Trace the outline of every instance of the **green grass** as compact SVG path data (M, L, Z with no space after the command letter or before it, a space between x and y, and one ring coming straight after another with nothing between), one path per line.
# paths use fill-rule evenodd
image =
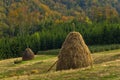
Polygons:
M88 67L86 68L71 70L61 71L55 71L55 65L50 72L47 72L47 71L52 64L57 60L57 55L48 55L49 54L48 52L47 55L41 55L36 55L34 60L27 61L23 61L23 62L18 64L14 64L14 60L18 59L22 59L20 58L16 58L4 60L0 61L0 79L3 80L120 80L120 76L119 78L120 72L120 49L116 50L109 51L101 52L100 52L92 54L92 55L94 62L94 67L92 68ZM57 54L54 49L53 53L56 54ZM51 52L50 54L52 54L52 50ZM55 50L57 51L59 50Z
M44 55L39 55L41 56L36 56L35 59L27 61L22 61L22 65L23 64L31 62L35 62L36 61L49 59L55 57L55 55L48 55L50 56Z
M97 52L107 51L111 50L120 49L120 44L112 44L108 45L97 45L89 46L89 48L92 53Z
M95 45L89 46L90 51L93 53L98 52L109 51L113 50L120 49L120 44L112 44L108 45ZM58 55L60 50L61 49L56 49L54 50L41 51L37 51L39 52L36 54L40 55L39 54L52 55Z
M41 68L45 68L43 67L47 65L45 61L51 59L51 58L55 58L55 56L53 55L38 55L34 57L36 58L35 59L27 61L22 61L22 62L18 64L14 64L15 59L16 60L20 60L23 58L10 59L4 60L0 62L0 65L3 65L1 66L0 67L0 71L1 70L0 74L0 78L13 76L17 76L25 74L30 74L33 69L34 71L37 67L38 70L40 67L40 71L41 69L43 73L44 72L46 71ZM43 66L39 66L40 64L44 64L43 63L45 64Z
M60 50L61 49L55 49L53 50L41 51L37 51L39 52L36 54L40 55L38 54L50 55L58 55Z

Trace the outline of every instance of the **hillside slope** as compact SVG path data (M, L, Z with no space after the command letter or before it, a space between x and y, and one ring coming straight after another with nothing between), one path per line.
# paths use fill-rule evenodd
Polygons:
M26 8L25 10L29 9L28 12L40 11L39 12L41 13L41 17L50 15L52 11L52 14L60 13L59 16L72 16L78 18L80 19L78 20L82 20L86 18L84 17L87 17L94 21L97 19L99 20L102 19L102 20L104 19L117 18L119 16L120 12L120 1L118 0L24 0L26 1L22 0L1 0L0 3L0 13L2 16L2 13L6 15L6 17L8 17L11 15L7 15L12 11L10 10L16 10L18 8L22 9L20 8L22 7ZM27 15L27 12L26 13Z
M48 68L57 60L56 55L37 55L35 59L30 61L25 61L21 63L17 64L13 64L13 63L16 58L12 59L4 60L0 61L0 79L3 80L24 80L22 79L27 80L120 80L120 63L120 50L112 50L114 51L109 51L97 53L92 54L94 61L94 66L93 68L87 67L89 68L76 69L74 70L58 71L56 73L55 69L55 65L54 68L49 72L47 72ZM21 59L22 58L17 58L17 59Z
M73 21L76 20L79 22L86 23L99 22L104 22L118 23L120 18L120 0L0 0L0 37L7 36L17 36L19 32L19 35L26 34L27 32L31 34L35 32L36 31L41 30L41 27L37 27L39 26L46 27L46 25L49 25L53 23L56 24ZM41 24L42 22L42 26ZM31 32L28 32L29 31Z
M81 33L84 38L87 45L97 45L120 44L120 0L0 0L0 59L6 59L13 57L17 57L21 56L21 52L25 50L24 49L28 47L32 49L35 53L42 50L56 49L60 48L68 33L72 31L76 31ZM118 48L114 46L110 48L113 49Z

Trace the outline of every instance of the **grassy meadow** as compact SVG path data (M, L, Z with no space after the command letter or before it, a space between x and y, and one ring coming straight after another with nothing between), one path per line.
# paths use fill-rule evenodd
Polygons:
M47 72L47 71L50 67L57 59L57 55L59 51L60 50L53 50L42 52L44 51L40 51L38 55L36 55L34 60L27 61L23 61L17 64L14 63L16 60L21 61L21 58L17 58L2 60L0 62L0 80L120 80L120 61L120 49L115 50L100 52L96 52L92 54L93 60L94 60L94 64L93 68L89 67L80 69L60 71L55 72L55 66L53 67L51 71ZM41 53L43 52L44 54ZM49 53L51 54L48 54Z
M120 80L120 0L0 0L0 80ZM84 50L85 48L83 44L83 39L88 46L91 52L93 59L94 63L93 68L89 67L78 69L74 69L60 71L56 71L56 65L49 71L48 71L51 66L58 60L57 57L60 51L60 49L65 40L69 42L65 45L66 50L65 59L72 60L70 58L74 57L73 61L78 59L79 57L77 54L73 55L71 54L71 57L66 56L67 53L80 53L88 53L83 55L79 55L81 60L78 60L79 64L86 65L85 62L92 62L90 57L89 59L88 49ZM22 61L22 57L26 52L25 48L30 48L35 54L35 59L27 61ZM73 42L66 39L67 35L72 32L79 32L83 38L77 42L77 39L81 39L72 37L68 39L75 39ZM85 64L81 64L83 59ZM69 45L67 49L67 44L71 44ZM78 63L76 60L74 64ZM74 65L72 63L69 67ZM73 46L72 43L76 43ZM78 47L77 44L81 44ZM81 52L77 52L77 50L80 51Z

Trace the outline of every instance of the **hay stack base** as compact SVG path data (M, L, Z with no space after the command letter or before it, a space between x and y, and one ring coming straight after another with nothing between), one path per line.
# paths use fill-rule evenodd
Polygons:
M23 61L30 60L34 59L34 53L30 48L26 48L26 49L23 53L22 59Z
M57 72L59 70L77 69L76 68L88 67L90 64L92 67L92 58L90 54L90 52L81 35L79 32L70 32L66 38L63 44L60 52L58 56L58 59L56 67Z

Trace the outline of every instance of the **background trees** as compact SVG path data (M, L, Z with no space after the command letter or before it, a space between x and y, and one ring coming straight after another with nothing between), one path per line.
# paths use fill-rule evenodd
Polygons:
M99 22L106 22L115 23L119 23L119 16L120 12L118 8L120 4L120 1L118 0L80 0L73 1L75 0L30 0L32 1L26 0L1 0L0 3L0 36L3 37L10 36L8 37L13 37L18 35L31 34L35 33L37 31L42 30L42 28L47 27L53 23L53 22L58 24L59 23L68 22L66 21L71 21L74 19L75 19L80 22L85 23Z
M46 27L48 28L44 28L40 31L36 32L32 34L19 35L15 37L11 38L8 38L8 37L0 39L0 54L3 55L8 55L2 58L5 58L16 57L20 56L22 51L24 51L24 49L28 47L32 49L36 54L38 52L36 51L44 50L55 49L60 48L68 33L75 30L78 31L82 34L84 39L88 46L89 45L94 45L111 44L119 44L120 42L120 24L114 23L116 24L102 23L91 23L93 24L85 23L79 23L79 21L75 21L75 20L70 22L66 22L58 24L50 23L52 24ZM75 29L73 27L73 23L74 21L75 26Z
M120 42L120 18L120 9L119 11L120 0L0 0L0 53L3 57L2 58L18 57L23 50L27 47L28 47L32 48L34 52L36 52L40 50L44 50L60 48L66 36L70 31L74 31L75 30L81 33L83 36L85 40L88 45L111 44L119 44Z

